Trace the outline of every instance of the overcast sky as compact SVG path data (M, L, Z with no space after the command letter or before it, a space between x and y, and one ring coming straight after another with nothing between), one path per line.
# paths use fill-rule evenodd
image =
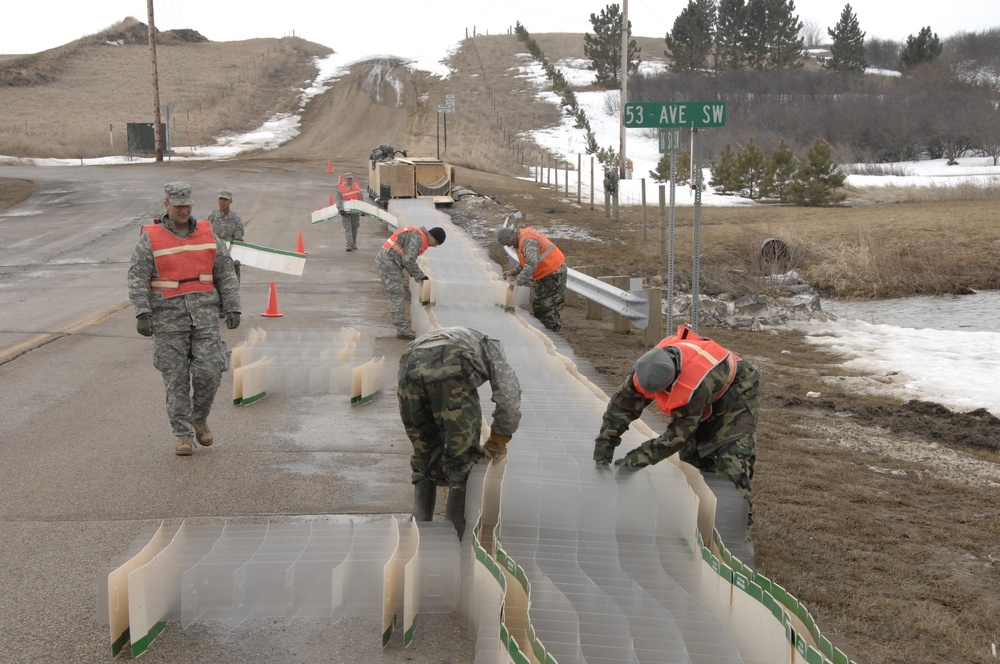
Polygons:
M284 0L265 10L231 0L154 0L154 21L159 29L190 28L213 41L229 41L263 37L299 36L345 53L392 53L407 56L425 40L457 42L474 29L481 33L504 33L519 20L531 32L592 32L589 15L600 12L611 0L381 0L350 2L343 0ZM17 0L6 5L0 27L0 54L36 53L100 31L130 15L147 23L147 2L140 0L100 0L94 3L77 0ZM943 39L961 31L974 32L1000 26L1000 0L855 0L851 4L866 35L901 41L928 25ZM634 35L663 38L688 0L628 0L628 9ZM818 25L822 32L835 25L846 2L825 0L799 0L794 4L801 21Z

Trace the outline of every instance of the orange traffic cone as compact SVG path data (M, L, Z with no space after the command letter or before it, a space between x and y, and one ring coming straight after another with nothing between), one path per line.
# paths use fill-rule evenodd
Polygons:
M329 206L333 206L334 204L333 197L332 193L329 197L329 201L328 204Z
M330 160L329 161L328 159L326 172L328 173L332 173L333 172L332 168L332 164Z
M304 248L302 232L298 232L297 242L296 253L301 254L305 254L307 253Z
M279 314L278 309L275 286L275 281L270 281L270 290L267 310L260 315L267 317L280 317L284 315L280 313Z
M343 173L340 173L338 176L338 183L337 181L338 186L344 185L343 184Z

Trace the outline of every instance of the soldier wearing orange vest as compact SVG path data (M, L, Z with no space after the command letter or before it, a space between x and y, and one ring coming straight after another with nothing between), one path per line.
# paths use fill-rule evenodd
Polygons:
M154 224L144 226L133 252L128 273L129 297L136 312L138 333L154 340L154 365L162 374L165 386L168 418L177 440L175 450L177 455L185 456L193 454L193 438L207 448L215 439L207 422L224 371L229 368L229 352L220 334L219 317L223 316L229 329L238 327L240 320L239 283L225 242L215 236L209 222L192 220L191 186L183 182L170 182L165 187L165 214Z
M341 216L345 232L346 248L348 252L356 250L357 235L360 225L360 216L357 212L345 211L344 205L345 201L356 201L361 200L361 192L359 184L354 181L353 173L348 172L343 175L343 182L338 185L335 194L335 204Z
M404 275L404 271L419 283L428 279L415 260L429 248L442 244L446 238L446 233L442 228L436 227L427 230L422 227L408 226L398 230L386 240L376 257L376 261L389 305L391 320L397 331L397 339L414 339L416 335L407 321L405 302L406 281Z
M565 264L565 257L559 248L541 233L530 227L515 229L509 225L498 229L497 238L500 245L514 248L520 265L503 272L504 278L515 278L509 287L533 285L534 290L532 304L533 314L547 328L557 333L561 330L561 309L565 306L568 269Z
M601 431L595 441L594 461L605 465L611 462L622 435L653 401L672 420L663 434L640 445L615 462L616 466L639 467L655 464L678 452L682 460L703 471L727 476L743 494L750 507L748 523L752 523L752 479L755 460L756 432L760 401L759 374L749 362L709 339L702 338L688 327L680 326L675 335L662 340L657 346L640 357L611 398L603 417Z

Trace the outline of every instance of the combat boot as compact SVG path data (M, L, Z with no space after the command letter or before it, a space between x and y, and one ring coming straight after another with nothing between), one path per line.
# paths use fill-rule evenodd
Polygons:
M414 483L414 505L412 515L416 521L432 521L435 505L437 489L435 482L428 480L422 480Z
M452 487L449 490L446 506L446 519L452 522L457 532L459 540L463 538L466 526L465 508L466 504L466 489Z
M187 456L193 454L193 442L191 436L178 436L175 451L178 456Z
M214 437L206 422L200 422L202 423L193 422L192 424L195 430L195 437L198 443L206 447L211 445L214 441Z
M415 339L416 336L414 331L411 329L402 331L398 331L396 337L399 339L406 339L410 340Z

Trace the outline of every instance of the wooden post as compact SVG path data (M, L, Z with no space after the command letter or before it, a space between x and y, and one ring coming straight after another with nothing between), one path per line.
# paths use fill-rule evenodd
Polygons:
M580 304L580 296L572 290L566 289L566 306L571 307L578 307ZM576 269L576 263L578 262L576 258L571 256L565 256L565 263L567 268Z
M632 326L630 321L626 318L616 313L612 313L612 331L615 333L626 334L630 332ZM630 277L626 276L610 276L606 277L601 277L600 280L624 291L628 291L630 283Z
M664 322L662 312L662 307L663 289L657 288L646 289L649 301L649 318L644 338L646 346L651 347L657 344L666 336L664 333Z
M602 320L603 312L603 308L597 303L587 300L586 305L586 318L589 320ZM583 274L594 277L598 277L598 273L602 271L601 266L582 266L575 269Z
M582 182L582 155L578 152L577 175L578 173L577 181L578 179L577 196L577 204L580 205L581 204Z

